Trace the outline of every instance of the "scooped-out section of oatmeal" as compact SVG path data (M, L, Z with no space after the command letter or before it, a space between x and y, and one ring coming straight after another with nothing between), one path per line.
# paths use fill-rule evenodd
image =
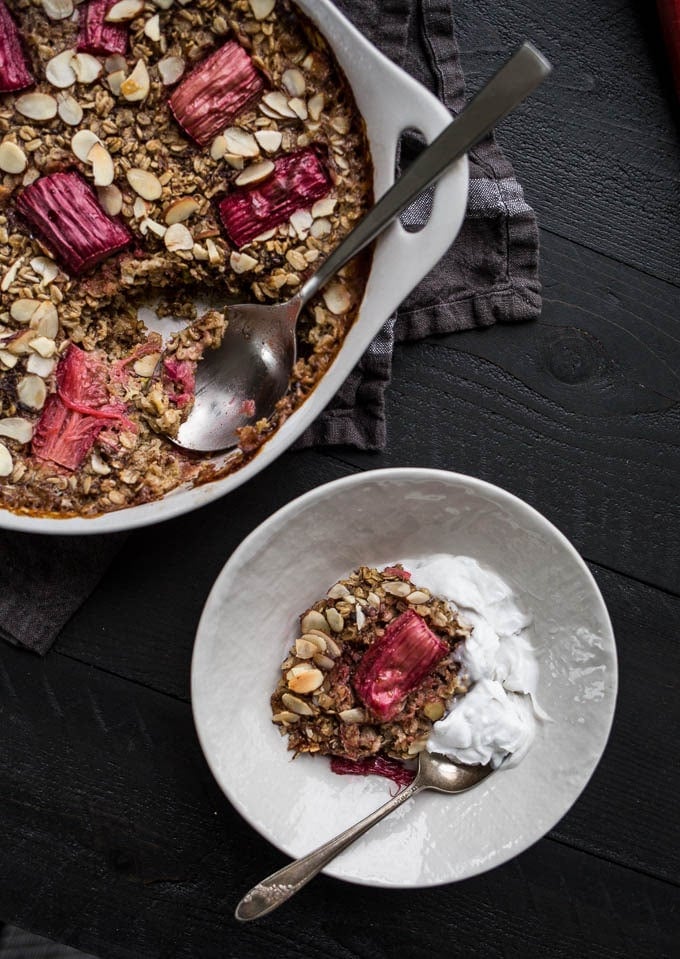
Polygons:
M272 416L242 429L238 448L217 466L209 459L184 454L169 441L193 404L196 367L204 351L218 345L225 328L225 307L234 302L270 303L290 299L372 203L372 168L365 128L350 88L327 43L291 0L199 0L163 2L0 0L0 507L31 514L88 517L157 499L180 485L203 483L242 467L306 399L334 359L358 312L370 257L358 257L307 306L299 324L298 359L288 392ZM171 318L169 340L143 322L151 306L159 318Z

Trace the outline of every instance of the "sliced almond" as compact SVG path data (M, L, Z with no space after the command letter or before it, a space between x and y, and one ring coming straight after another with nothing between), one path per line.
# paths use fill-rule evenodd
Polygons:
M304 100L300 98L296 97L288 100L288 105L299 118L303 120L307 119L308 115L308 109Z
M27 186L34 182L39 178L40 174L38 170L34 168L31 168L26 171L22 180L22 185Z
M28 356L26 367L28 372L39 376L46 380L54 371L56 364L56 357L44 358L35 353Z
M107 82L111 91L116 97L121 95L122 85L126 78L126 74L125 70L120 70L110 73L107 77Z
M339 712L338 716L343 722L352 724L353 723L363 723L366 719L366 714L364 710L360 708L350 708Z
M185 62L183 58L171 55L163 58L158 62L157 66L161 80L164 85L171 85L177 82L183 74L185 69Z
M41 301L38 307L33 314L30 321L31 328L35 330L38 336L49 337L53 339L57 336L59 328L59 323L57 310L54 304L50 301Z
M0 443L0 477L5 477L10 475L13 470L13 462L12 457L7 447L2 443Z
M192 197L183 197L171 203L167 208L164 217L166 224L171 225L182 222L190 218L200 207L199 201Z
M96 134L88 129L83 129L75 133L71 139L71 148L76 157L84 163L88 163L88 156L94 145L101 142Z
M199 244L195 243L192 249L192 254L194 258L198 261L207 261L209 258L207 250Z
M120 54L114 54L108 57L107 57L104 63L106 73L109 74L119 71L125 71L127 68L127 60Z
M91 467L94 472L99 475L108 475L111 471L110 467L106 464L96 452L94 452L91 457Z
M297 68L292 68L285 71L282 76L282 83L288 93L293 97L300 97L304 95L306 88L306 82L303 73Z
M0 284L0 291L5 292L9 289L14 282L24 260L23 256L16 259L10 266L5 273Z
M108 12L105 17L105 21L111 23L121 23L132 20L141 14L144 8L144 0L119 0L119 2L115 3Z
M42 6L46 14L50 19L55 21L69 18L73 14L74 8L73 0L41 0Z
M222 158L227 152L227 143L225 137L222 135L218 135L212 142L210 149L211 158L216 161Z
M226 143L227 152L239 156L250 158L258 156L259 152L259 148L254 136L247 131L237 127L230 127L224 131L224 135Z
M10 307L10 315L16 322L28 324L40 305L40 300L25 298L19 298L12 303Z
M90 84L97 80L101 74L103 69L101 62L95 57L87 53L75 53L71 60L71 65L78 81L83 84Z
M297 115L290 105L286 96L279 91L274 91L264 95L262 101L268 108L278 114L282 117L296 119Z
M335 315L342 315L347 312L351 305L351 297L346 287L339 282L332 282L325 287L322 294L325 304L329 311ZM388 584L385 584L386 592Z
M276 0L249 0L249 4L256 20L263 20L272 12L275 6Z
M31 329L15 335L4 343L4 348L10 353L17 356L26 355L30 354L30 343L37 335L35 330Z
M272 174L275 168L274 163L270 160L265 160L258 163L250 165L237 176L235 182L237 186L252 185L263 181Z
M144 30L145 35L154 42L159 42L161 37L160 24L160 18L159 14L155 14L145 23Z
M251 271L258 265L258 260L251 256L244 253L232 252L230 258L230 265L236 274L242 274Z
M178 222L171 225L167 230L164 237L164 242L166 247L170 252L174 252L182 250L192 250L194 242L191 232L181 223Z
M99 201L105 212L111 216L117 216L121 212L123 204L123 197L121 191L117 186L112 184L108 186L98 188L97 192Z
M324 676L322 672L317 668L312 668L296 673L287 680L289 689L293 692L303 694L312 692L317 689L323 684ZM289 673L294 673L299 667L294 667Z
M47 390L44 380L39 376L32 374L28 374L20 379L17 385L17 395L20 403L27 408L34 410L41 410L45 402L47 395Z
M310 213L304 210L300 210L292 214L290 218L290 222L298 236L302 238L310 229L313 223L314 222Z
M272 715L272 722L279 724L288 724L299 721L300 717L297 715L289 711L282 711Z
M162 224L158 223L154 218L146 217L140 224L140 230L145 234L150 231L161 238L163 238L167 232L168 228Z
M311 610L301 619L301 625L303 633L305 634L314 630L317 630L326 635L330 634L330 627L326 619L323 614L315 610Z
M330 216L334 211L337 204L337 198L333 197L324 197L315 202L311 209L311 213L314 218Z
M295 641L295 655L301 659L310 659L319 652L319 651L316 645L301 637Z
M52 282L57 277L59 270L54 260L45 256L39 256L31 259L30 264L33 271L41 277L41 286L45 286Z
M318 93L309 99L307 106L309 114L313 121L319 121L325 105L325 99L322 93Z
M43 358L49 358L55 355L56 351L56 345L53 339L43 336L37 336L30 342L30 349Z
M45 74L48 82L59 89L64 89L75 84L77 78L75 70L72 64L73 58L76 52L74 49L66 49L53 57L46 63Z
M396 580L394 581L387 581L383 583L383 589L388 594L403 598L413 591L410 583L403 580Z
M314 711L309 704L289 693L283 693L282 698L282 704L289 710L297 715L308 716L314 716Z
M5 368L10 369L14 368L18 362L19 357L10 353L5 349L0 348L0 362Z
M137 62L131 74L121 83L120 92L125 99L131 102L138 102L144 100L148 95L150 88L150 80L147 68L145 62L140 59Z
M206 238L206 247L208 255L208 259L211 265L215 265L222 262L222 256L218 247L211 238Z
M129 184L136 193L144 199L151 201L157 200L162 195L162 185L156 176L151 172L138 168L132 168L125 173Z
M282 136L281 132L273 130L262 130L255 133L255 138L262 149L269 153L274 153L280 148L282 141Z
M227 152L223 157L226 162L233 168L240 171L244 169L245 165L245 159L244 157L233 154Z
M23 444L30 442L33 432L32 424L26 419L19 417L8 417L0 420L0 436L6 437L14 440L18 443Z
M107 187L112 184L114 177L114 166L113 161L107 149L100 143L95 143L88 154L88 161L92 164L95 186Z
M139 196L134 200L133 211L133 216L137 219L141 219L146 217L150 210L150 203Z
M58 113L63 122L70 126L78 126L81 122L83 118L83 109L75 98L69 94L61 92L57 95L58 107Z
M22 94L15 102L15 107L18 112L29 119L36 121L46 121L55 117L57 113L57 102L55 98L49 94L35 93Z
M161 358L161 353L152 353L137 360L133 365L133 369L136 374L143 377L149 377L153 374Z
M295 249L291 250L288 250L286 254L286 259L288 262L295 270L300 271L306 269L307 263L302 253Z
M331 221L325 218L314 219L310 231L311 235L316 239L322 239L330 234L332 227Z

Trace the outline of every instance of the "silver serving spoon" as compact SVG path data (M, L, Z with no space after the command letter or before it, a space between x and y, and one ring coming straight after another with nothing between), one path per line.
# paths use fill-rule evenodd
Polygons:
M270 876L251 889L238 904L235 913L236 918L243 921L255 919L268 914L294 895L340 853L372 827L417 793L429 789L451 794L461 793L476 785L488 776L492 770L490 765L463 765L454 763L444 756L423 751L419 755L418 771L414 781L386 803L363 819L303 858L296 860Z
M302 308L344 265L369 244L425 190L437 181L455 161L461 157L534 90L551 71L550 63L530 44L525 42L477 94L470 103L420 155L309 279L295 297L284 303L266 306L258 303L228 306L228 328L219 349L207 351L197 367L195 404L173 440L181 448L199 452L216 452L238 445L236 430L271 415L278 400L285 396L296 357L295 325Z

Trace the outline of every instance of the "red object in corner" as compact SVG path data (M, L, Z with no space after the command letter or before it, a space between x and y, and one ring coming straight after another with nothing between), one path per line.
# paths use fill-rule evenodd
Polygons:
M657 0L657 6L663 34L674 76L676 94L680 99L680 0Z

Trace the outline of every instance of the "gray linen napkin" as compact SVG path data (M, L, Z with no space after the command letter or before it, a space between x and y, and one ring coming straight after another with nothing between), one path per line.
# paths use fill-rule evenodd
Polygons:
M534 214L525 202L521 187L492 136L472 153L468 213L457 242L384 327L328 408L298 441L298 448L316 445L347 444L363 449L379 449L385 446L384 392L389 380L394 343L437 334L490 325L495 322L534 319L540 311L540 284L538 278L538 233ZM66 621L94 589L125 537L48 537L0 532L0 636L42 654L47 651ZM436 93L455 115L465 101L464 81L454 30L453 10L456 0L335 0L357 27L392 59ZM430 199L425 195L406 212L403 222L413 229L427 221ZM413 138L404 140L402 164L406 165L419 147Z

